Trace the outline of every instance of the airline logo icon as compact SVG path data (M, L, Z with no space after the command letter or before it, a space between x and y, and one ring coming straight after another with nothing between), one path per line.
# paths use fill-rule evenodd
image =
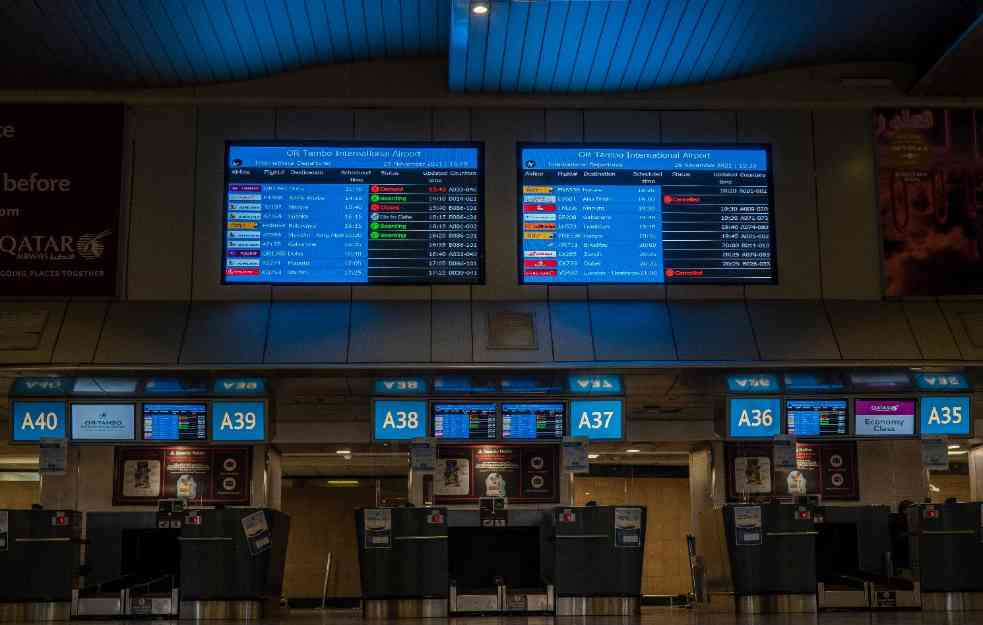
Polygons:
M524 262L524 267L528 269L535 268L556 268L558 265L558 261L549 259L526 259Z
M556 258L558 253L554 250L524 250L524 258Z
M556 195L524 195L523 200L524 204L549 204L555 206L556 200Z
M526 213L523 218L525 222L554 222L558 219L555 213Z
M550 230L556 230L556 222L533 222L531 223L527 223L523 226L525 231Z
M541 231L539 232L524 232L523 239L532 240L553 240L555 232Z
M547 194L552 192L553 188L554 187L547 186L523 185L523 194Z
M556 210L556 205L552 203L545 204L541 203L527 203L523 202L523 212L529 214L527 213L548 212L552 212Z

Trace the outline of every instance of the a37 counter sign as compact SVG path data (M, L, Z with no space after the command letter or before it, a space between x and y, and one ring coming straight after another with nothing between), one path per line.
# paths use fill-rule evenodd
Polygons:
M115 295L116 279L121 186L123 110L122 105L95 105L17 104L0 106L0 289L4 294L30 296Z

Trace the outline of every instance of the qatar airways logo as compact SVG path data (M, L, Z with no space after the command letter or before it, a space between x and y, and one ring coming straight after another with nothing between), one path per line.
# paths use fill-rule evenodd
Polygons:
M97 233L85 233L79 236L69 235L0 235L0 253L21 260L63 261L74 260L79 257L89 261L98 260L104 256L106 249L106 239L113 233L110 228Z
M900 408L900 405L895 403L890 403L886 404L870 404L869 409L872 413L897 413Z

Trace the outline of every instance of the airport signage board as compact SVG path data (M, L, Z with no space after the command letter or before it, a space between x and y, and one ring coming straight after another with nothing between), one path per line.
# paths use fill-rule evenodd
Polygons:
M422 395L427 393L429 386L426 378L420 377L410 377L406 378L383 378L374 380L374 393L378 395Z
M968 390L970 387L968 379L965 374L959 373L926 373L921 372L912 374L916 385L920 390L946 392Z
M212 440L216 442L261 442L266 440L266 403L261 401L214 401L211 408L211 424Z
M879 437L883 438L904 437L910 437L915 435L916 416L915 411L916 401L912 399L856 399L854 403L854 434L859 437Z
M776 397L757 397L753 398L728 398L727 434L729 438L770 438L781 434L782 420L781 414L782 400Z
M964 395L958 396L940 396L922 397L920 401L920 431L922 435L964 437L971 436L973 428L972 424L971 397Z
M601 395L621 394L623 391L621 376L617 375L577 374L568 375L568 389L571 394L578 394Z
M65 402L53 401L13 401L11 408L12 435L10 439L14 442L38 442L42 438L65 438L67 430L66 425L67 419L66 406Z
M619 399L607 399L603 400L574 400L570 402L568 436L574 438L585 438L591 440L620 440L625 438L623 408L623 401Z
M375 400L373 404L373 439L380 441L391 441L410 440L418 438L426 438L428 434L428 402L424 400Z

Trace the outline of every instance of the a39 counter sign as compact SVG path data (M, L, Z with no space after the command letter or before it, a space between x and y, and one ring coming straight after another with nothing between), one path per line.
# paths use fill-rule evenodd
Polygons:
M29 296L114 295L116 290L119 242L122 157L123 109L122 105L94 105L18 104L0 106L0 289L4 294Z

